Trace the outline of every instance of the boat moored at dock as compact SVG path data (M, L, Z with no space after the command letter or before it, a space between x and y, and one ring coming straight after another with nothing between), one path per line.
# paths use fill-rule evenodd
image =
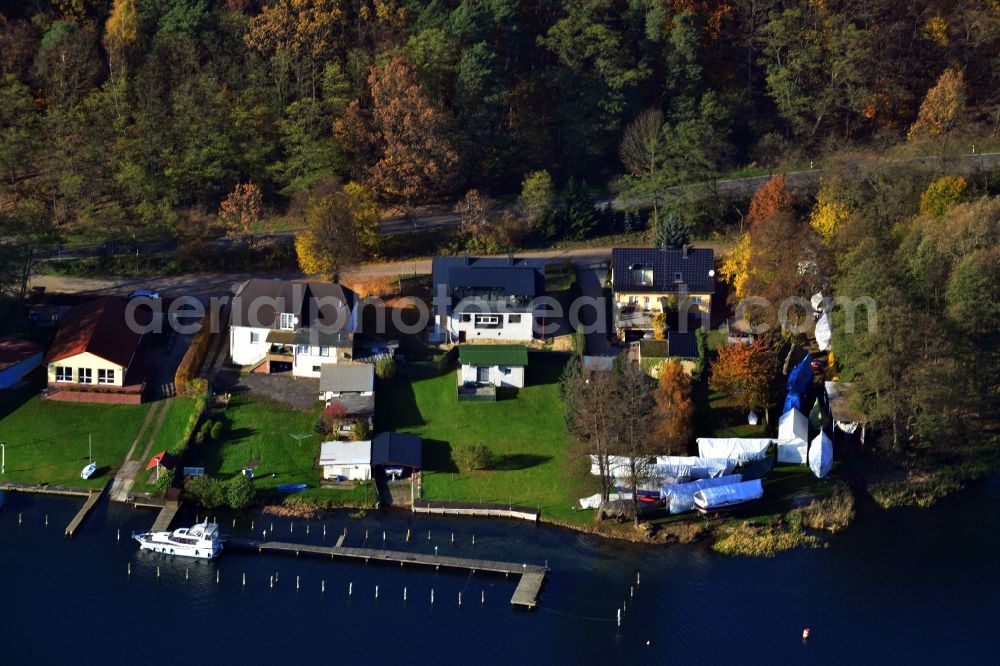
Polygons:
M168 532L152 532L137 534L133 534L133 538L140 544L140 549L167 554L206 559L212 559L221 553L223 546L217 523L203 522L188 528L182 528Z

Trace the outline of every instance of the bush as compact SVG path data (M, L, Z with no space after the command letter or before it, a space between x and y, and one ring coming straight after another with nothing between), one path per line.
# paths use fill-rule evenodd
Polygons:
M454 450L453 457L456 464L461 471L482 470L491 467L496 461L495 455L489 448L482 444L475 444L473 445L463 445L459 446Z
M166 469L162 470L154 483L154 485L157 491L164 492L171 486L173 478L173 474Z
M318 416L314 425L314 431L321 435L325 435L329 432L329 428L322 414Z
M693 377L696 381L701 380L704 376L705 371L707 367L707 357L708 353L707 346L707 334L702 328L698 328L695 333L696 337L697 349L698 354L693 373Z
M719 539L712 545L712 549L722 554L757 557L773 557L779 552L805 546L814 548L819 546L820 542L816 537L806 534L799 525L755 525L748 522L742 522Z
M184 484L184 493L185 499L204 508L213 509L223 506L226 502L226 488L222 482L207 476L195 476L187 479Z
M832 495L828 497L814 501L793 511L801 518L801 522L808 528L828 531L834 533L849 526L853 521L855 515L854 498L846 483L837 480L837 485Z
M357 421L351 426L352 441L364 441L369 439L370 435L370 429L366 421Z
M217 441L221 439L224 429L224 423L221 419L215 421L212 425L210 431L210 435L212 439Z
M386 382L390 381L395 377L397 370L397 365L395 359L391 357L380 357L375 364L375 374L378 379Z
M227 502L230 507L234 509L243 509L252 505L255 499L255 489L252 480L241 474L231 479L226 485L225 492Z
M200 444L206 441L211 437L211 433L213 425L213 421L206 420L198 431L196 438L196 443Z

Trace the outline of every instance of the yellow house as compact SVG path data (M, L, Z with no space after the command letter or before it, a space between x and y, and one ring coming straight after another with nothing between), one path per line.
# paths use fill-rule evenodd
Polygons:
M126 304L123 298L108 296L75 307L69 311L63 320L46 356L49 390L51 395L68 391L79 393L105 394L116 390L127 391L130 384L136 384L135 378L127 377L142 337L139 321L131 324L127 321ZM85 400L82 396L73 399Z
M612 252L612 285L616 311L616 327L623 338L631 331L642 332L653 330L654 315L665 310L685 312L690 316L710 313L715 292L714 251L708 248L700 249L685 247L678 249L636 248L615 248Z

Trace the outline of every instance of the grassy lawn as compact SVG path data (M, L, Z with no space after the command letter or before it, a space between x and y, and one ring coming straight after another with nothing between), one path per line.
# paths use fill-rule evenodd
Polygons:
M586 457L568 460L570 438L565 429L556 381L568 357L558 354L530 353L525 386L514 398L492 402L457 402L455 372L413 382L401 377L377 394L376 431L395 430L415 433L424 438L424 499L513 503L540 507L544 517L565 522L585 522L592 518L591 512L576 512L571 509L578 497L592 493L596 483L587 473L589 465ZM486 444L499 459L493 470L459 473L451 457L452 447L478 443Z
M150 450L150 455L153 455L164 449L173 455L178 455L183 448L185 431L190 417L195 413L196 403L192 398L178 396L173 398L167 407L168 411L163 421L162 425ZM143 469L140 473L136 483L137 490L148 492L155 491L155 487L150 483L155 470L147 470ZM141 447L137 447L136 457L142 454ZM144 466L149 460L142 460Z
M13 482L46 483L57 485L100 487L107 483L121 464L151 405L99 405L46 401L34 396L0 420L0 440L6 444L6 472L2 480ZM90 480L80 479L80 471L88 462L88 435L92 438L94 460L98 470Z
M206 474L225 479L236 475L252 461L257 461L255 485L259 491L267 492L284 483L306 483L315 488L319 486L321 473L316 464L319 451L319 436L313 431L318 412L295 410L288 405L250 394L234 395L225 413L228 423L221 441L210 440L192 446L189 451L195 464L205 467ZM293 435L309 435L297 440Z

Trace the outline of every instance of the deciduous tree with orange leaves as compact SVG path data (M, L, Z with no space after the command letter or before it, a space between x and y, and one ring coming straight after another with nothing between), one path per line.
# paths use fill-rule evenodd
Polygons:
M757 190L750 203L747 218L750 227L754 228L777 213L790 211L792 207L792 200L786 188L786 179L784 174L779 174L772 177Z
M655 406L653 414L654 424L654 440L660 449L671 455L685 455L689 444L693 436L693 427L694 405L691 394L692 378L678 360L667 360L660 366L658 386L654 391Z
M709 384L712 389L725 392L736 407L745 411L768 406L770 386L776 367L774 351L764 338L759 337L750 343L738 343L726 345L718 350L718 355L712 366Z
M225 227L227 237L240 240L248 245L252 245L254 231L261 219L262 195L260 189L252 182L238 183L230 194L222 201L219 211L219 217Z

